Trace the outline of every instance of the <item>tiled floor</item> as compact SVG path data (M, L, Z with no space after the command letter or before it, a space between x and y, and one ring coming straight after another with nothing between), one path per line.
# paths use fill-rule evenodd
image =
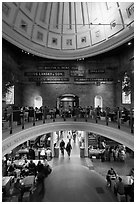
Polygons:
M106 176L107 171L111 166L120 174L126 175L131 167L133 167L133 158L129 159L128 157L125 163L115 162L102 162L96 159L92 161L90 158L80 158L78 140L75 145L72 141L72 150L71 157L69 160L66 151L64 157L60 154L59 158L55 158L49 162L53 169L52 173L44 180L45 186L45 192L42 199L39 197L38 201L47 202L117 202L117 198L115 196L111 191L106 185L105 174Z

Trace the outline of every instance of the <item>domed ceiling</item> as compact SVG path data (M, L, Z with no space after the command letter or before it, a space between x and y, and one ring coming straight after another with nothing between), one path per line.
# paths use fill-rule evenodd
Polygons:
M2 2L2 21L3 19L2 28L2 37L24 50L33 54L43 57L55 59L74 59L92 56L108 51L120 45L134 37L134 2L61 2Z

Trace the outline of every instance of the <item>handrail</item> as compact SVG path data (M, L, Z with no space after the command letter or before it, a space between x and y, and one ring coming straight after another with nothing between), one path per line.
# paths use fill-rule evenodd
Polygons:
M115 121L113 121L111 120L108 112L106 111L105 117L97 116L95 112L93 113L95 114L90 117L89 118L86 112L82 115L80 112L76 114L75 113L73 117L70 113L70 115L67 115L67 112L62 112L64 113L60 116L61 115L57 115L57 119L55 113L55 112L50 113L50 115L45 113L45 110L43 110L43 114L41 111L41 116L40 120L43 124L51 120L54 122L59 119L61 120L61 119L65 121L67 120L80 121L85 120L85 122L93 122L102 124L107 126L111 126L120 129L124 128L129 130L126 130L133 134L134 132L134 122L133 113L131 110L130 115L129 124L123 122L123 118L121 117L120 110L117 111L117 117ZM37 112L33 110L33 117L25 118L25 111L24 109L21 113L21 110L11 110L10 115L9 113L8 121L3 121L3 125L2 129L5 133L6 130L4 130L4 123L8 124L9 133L11 134L13 133L16 126L13 126L14 120L13 122L14 117L14 113L20 113L20 114L17 126L21 126L22 130L25 129L25 125L28 123L31 123L29 122L29 118L31 118L33 122L32 125L35 126L37 121L37 117L38 113L35 113ZM50 117L50 119L46 119Z
M17 146L27 141L37 137L44 134L58 131L62 130L68 130L66 131L73 130L79 130L88 132L92 132L96 134L101 135L107 138L109 138L119 143L124 145L130 149L134 151L134 135L130 133L121 130L117 128L116 129L111 127L99 124L91 123L93 122L77 121L73 122L73 120L69 121L59 121L53 122L48 120L48 123L42 124L41 125L39 120L35 126L31 127L29 123L26 130L18 131L16 132L11 135L10 134L6 135L6 133L3 134L2 149L2 153L3 155L8 153L9 152Z

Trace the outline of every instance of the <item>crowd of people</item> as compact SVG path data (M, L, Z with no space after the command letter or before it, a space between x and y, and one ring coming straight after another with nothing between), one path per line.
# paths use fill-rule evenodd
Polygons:
M44 191L44 179L51 173L52 169L48 163L46 159L42 160L42 163L40 159L36 165L33 160L28 161L30 160L25 159L23 165L19 167L14 163L14 160L12 160L10 164L10 162L8 162L7 167L7 174L3 176L13 176L15 181L14 184L13 194L15 195L19 195L18 199L20 199L17 201L22 201L23 195L25 191L25 189L23 185L21 184L21 180L26 177L28 176L32 176L32 174L35 178L35 185L38 187L40 184L42 187L42 191ZM16 172L20 172L19 174ZM7 163L6 160L5 162ZM5 191L4 193L6 193ZM17 170L19 171L16 171Z
M125 146L121 145L111 146L106 146L105 144L104 150L101 156L101 158L102 162L107 161L125 161L126 157L126 150Z
M72 148L71 143L71 139L69 139L68 143L67 143L65 148L65 143L63 139L62 139L60 143L60 149L63 156L64 156L64 150L66 150L69 158L70 160L70 156Z
M10 106L4 109L3 110L3 120L7 120L5 121L11 120L11 114L13 111L13 121L17 121L19 125L20 124L21 124L22 117L24 117L24 120L29 122L30 118L35 117L35 120L40 120L50 118L54 119L58 117L67 118L67 117L80 118L86 118L99 119L102 117L106 117L110 118L111 121L117 121L118 113L119 110L119 117L123 119L122 120L123 122L130 121L130 110L129 110L124 107L120 108L118 107L114 108L106 107L102 109L100 106L93 108L93 106L80 107L82 106L77 107L73 107L69 106L69 107L64 109L63 107L57 108L55 107L51 108L48 106L41 106L40 108L34 107L36 108L30 107L26 107L28 106L22 107Z
M129 176L129 180L130 180L128 184L126 186L125 183L123 181L122 177L118 175L116 171L111 167L108 171L106 176L107 184L108 187L112 187L111 186L112 179L114 181L114 185L113 187L115 195L123 195L125 196L125 200L128 201L128 195L130 198L130 202L133 202L134 200L134 168L131 169L128 175L125 176Z
M107 162L114 161L120 161L124 162L126 158L127 154L127 148L125 146L114 141L101 136L97 136L97 135L93 138L95 138L95 142L94 140L93 143L89 145L88 149L89 153L88 151L89 156L92 155L91 152L91 150L95 149L98 150L98 153L96 157L99 159L101 159L102 162L109 161Z
M35 157L34 150L33 148L29 148L28 153L26 154L20 154L21 158L16 159L16 154L12 158L10 155L6 155L3 160L3 172L2 172L4 177L13 177L14 179L14 183L13 190L12 194L18 196L18 201L22 201L23 196L25 191L26 191L25 187L23 186L21 182L23 178L31 176L34 176L35 180L34 186L32 186L31 192L31 194L34 188L36 192L39 188L41 189L39 193L43 192L44 194L44 180L52 171L52 169L47 160L47 155L44 154L44 157L42 154L42 160L37 160L39 159ZM24 146L22 146L22 147L18 152L21 150L25 150ZM8 193L3 190L3 195L5 195ZM29 150L33 150L34 151L29 151Z

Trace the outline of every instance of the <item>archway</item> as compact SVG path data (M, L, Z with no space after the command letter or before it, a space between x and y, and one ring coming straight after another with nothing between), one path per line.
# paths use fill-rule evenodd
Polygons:
M62 108L64 110L69 110L69 108L72 108L73 110L73 107L78 107L79 105L79 97L73 94L66 94L59 96L57 99L57 107L58 109Z
M34 99L34 109L35 107L40 108L42 105L43 101L41 96L36 96Z
M16 133L12 135L7 136L2 142L2 155L4 155L11 151L14 148L22 143L35 137L35 138L39 136L40 135L52 132L54 132L62 130L79 130L84 131L91 132L102 135L105 137L109 138L118 142L126 146L132 150L134 150L134 135L131 134L120 130L103 125L91 123L81 122L77 122L73 123L73 121L66 121L68 122L63 122L49 123L42 125L35 126L24 130L20 132Z
M94 102L94 106L95 108L99 106L100 107L102 108L103 106L103 100L101 96L100 95L96 95L98 96L95 96Z

